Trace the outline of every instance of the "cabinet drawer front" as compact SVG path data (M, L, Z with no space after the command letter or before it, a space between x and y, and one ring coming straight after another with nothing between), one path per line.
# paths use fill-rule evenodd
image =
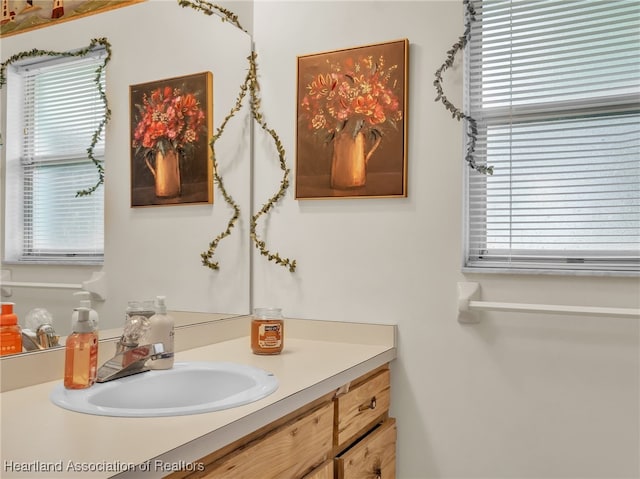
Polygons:
M319 408L282 426L262 437L251 442L218 461L206 466L206 472L201 477L214 479L245 479L249 478L272 479L299 479L330 457L332 450L333 404L327 403Z
M382 424L336 459L337 479L359 479L363 478L380 479L395 479L396 424L394 418L389 418Z
M350 442L382 418L388 413L390 401L390 370L383 370L345 394L336 398L336 430L335 445L340 448Z
M321 466L320 466L312 472L304 477L303 479L334 479L334 474L333 459Z

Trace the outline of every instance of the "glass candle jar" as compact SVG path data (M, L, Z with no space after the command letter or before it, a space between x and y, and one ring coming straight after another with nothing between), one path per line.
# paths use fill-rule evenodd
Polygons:
M281 308L255 308L251 326L251 346L254 354L267 355L278 354L283 350L284 342L284 323Z
M22 338L21 329L18 323L17 317L13 310L14 303L1 303L0 326L0 355L8 355L22 352Z

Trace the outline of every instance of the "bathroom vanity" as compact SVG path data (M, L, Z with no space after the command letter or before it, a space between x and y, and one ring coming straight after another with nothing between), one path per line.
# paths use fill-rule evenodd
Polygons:
M367 477L382 479L395 479L395 454L396 432L395 420L389 417L390 389L390 374L387 364L370 372L332 393L328 394L288 415L226 447L198 460L193 468L196 472L181 472L171 475L167 479L198 478L235 479L259 477L263 479L333 479L335 470L337 477L345 479Z
M365 472L368 477L395 478L395 420L389 417L390 397L390 364L396 357L396 326L286 319L284 353L273 356L260 356L250 353L250 317L243 316L181 328L176 331L176 361L227 361L250 365L273 372L279 381L278 389L267 397L236 408L195 415L147 418L104 417L68 411L52 404L48 396L62 378L63 358L55 358L56 352L45 358L48 363L60 361L59 378L41 377L42 381L15 389L6 383L2 395L2 436L1 465L3 478L82 477L110 478L234 478L259 477L263 478L322 479L359 477ZM100 342L100 362L114 352L112 342ZM18 376L19 364L3 364L13 377ZM32 370L37 361L31 358L27 366Z

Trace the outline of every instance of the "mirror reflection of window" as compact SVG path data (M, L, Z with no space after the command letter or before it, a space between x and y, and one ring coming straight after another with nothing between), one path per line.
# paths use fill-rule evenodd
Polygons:
M104 63L105 51L101 49L82 57L54 58L42 57L11 65L7 77L8 106L6 205L7 236L5 259L11 261L47 263L78 263L99 264L103 262L104 248L104 188L100 187L90 195L77 197L75 193L97 183L98 171L87 155L92 138L104 117L104 104L96 83L96 70ZM95 159L103 163L105 139L103 133L92 151ZM104 69L99 78L103 91L105 87Z

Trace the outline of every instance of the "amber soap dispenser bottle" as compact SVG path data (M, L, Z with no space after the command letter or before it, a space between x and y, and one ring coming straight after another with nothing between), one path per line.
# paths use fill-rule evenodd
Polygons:
M95 324L90 317L90 310L84 307L74 309L78 316L74 314L74 318L78 318L74 321L72 334L67 337L65 353L64 387L68 389L82 389L90 387L95 383L97 368L98 342L98 335L95 329Z

